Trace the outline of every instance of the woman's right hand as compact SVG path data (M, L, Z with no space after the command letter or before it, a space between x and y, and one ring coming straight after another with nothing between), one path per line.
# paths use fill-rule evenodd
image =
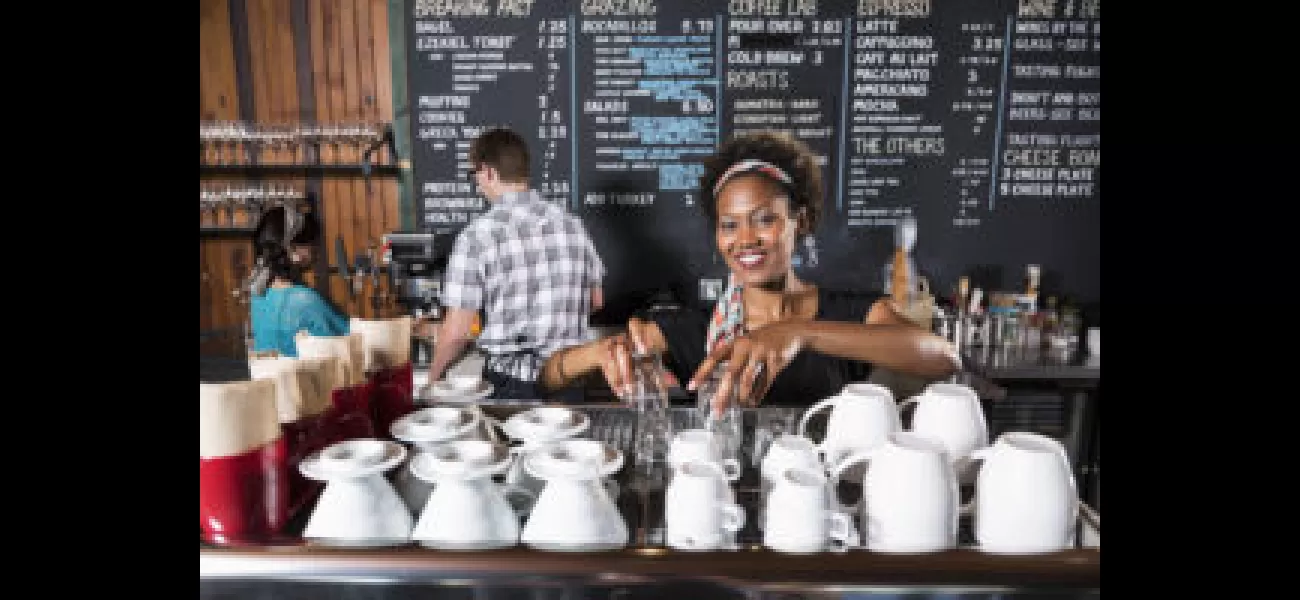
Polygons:
M657 351L661 336L656 325L633 317L628 322L625 332L610 336L598 342L601 346L599 355L600 367L607 383L612 391L621 398L625 398L632 392L635 381L632 365L632 354Z

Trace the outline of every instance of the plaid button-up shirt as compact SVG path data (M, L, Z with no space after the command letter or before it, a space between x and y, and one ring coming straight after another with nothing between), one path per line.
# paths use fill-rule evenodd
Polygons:
M525 381L536 381L541 361L557 350L587 341L592 289L601 285L605 269L581 220L544 199L533 190L520 193L506 193L461 231L452 249L442 289L442 302L445 307L484 311L483 328L476 344L488 355L487 369Z

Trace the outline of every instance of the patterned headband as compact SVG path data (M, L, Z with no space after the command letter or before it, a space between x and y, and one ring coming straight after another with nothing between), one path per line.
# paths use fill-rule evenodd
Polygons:
M793 182L789 175L778 167L770 163L756 159L747 159L734 164L723 173L713 187L713 193L715 197L728 180L739 174L751 172L759 172L767 175L787 186L792 186Z

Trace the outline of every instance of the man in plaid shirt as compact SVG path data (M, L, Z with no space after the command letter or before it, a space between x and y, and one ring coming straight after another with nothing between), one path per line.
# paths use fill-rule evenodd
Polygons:
M441 301L447 311L438 336L429 373L431 382L441 380L447 367L462 353L469 342L472 323L478 311L484 312L483 327L476 344L487 354L485 377L495 386L494 397L505 399L539 399L545 397L536 381L542 361L559 349L587 341L589 313L602 307L604 267L580 219L543 198L529 187L529 155L524 139L508 129L492 129L481 134L472 144L469 153L473 179L492 206L462 229L452 249L443 284Z

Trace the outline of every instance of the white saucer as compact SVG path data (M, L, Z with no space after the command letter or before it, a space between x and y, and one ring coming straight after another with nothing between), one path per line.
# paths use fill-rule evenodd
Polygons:
M386 472L401 464L407 455L406 447L399 443L385 440L363 439L355 439L336 443L311 454L303 459L298 466L300 472L309 479L320 481L328 481L336 479L350 479L369 476ZM321 461L322 454L328 453L339 447L346 447L359 444L373 445L378 444L381 452L372 458L345 465L336 465Z
M600 477L608 477L619 471L624 463L624 456L622 452L607 442L582 438L567 438L550 442L543 443L533 449L523 451L527 455L542 455L540 459L533 459L542 461L555 460L564 460L556 457L565 455L563 448L576 442L583 445L598 444L603 448L603 457L599 471Z
M394 438L407 443L423 443L444 441L458 438L468 433L480 425L480 420L476 412L459 407L425 407L407 414L394 421L390 428L390 433ZM427 411L444 411L447 410L461 410L461 423L447 427L422 427L416 422L425 415Z
M580 411L572 411L573 416L568 426L547 431L538 431L534 419L533 408L513 415L500 424L500 428L507 436L527 444L545 443L574 437L585 432L590 427L590 416Z
M562 480L594 480L603 478L605 466L596 466L591 463L583 461L577 461L557 460L543 453L528 453L523 458L523 467L526 473L541 481Z
M513 458L504 448L483 440L465 440L439 444L431 449L417 453L408 465L411 474L423 481L433 483L446 479L469 480L495 475L505 472L511 465Z
M494 391L494 386L484 378L474 388L457 388L452 386L444 380L434 382L425 388L426 393L421 395L421 398L442 402L474 402L490 396Z

